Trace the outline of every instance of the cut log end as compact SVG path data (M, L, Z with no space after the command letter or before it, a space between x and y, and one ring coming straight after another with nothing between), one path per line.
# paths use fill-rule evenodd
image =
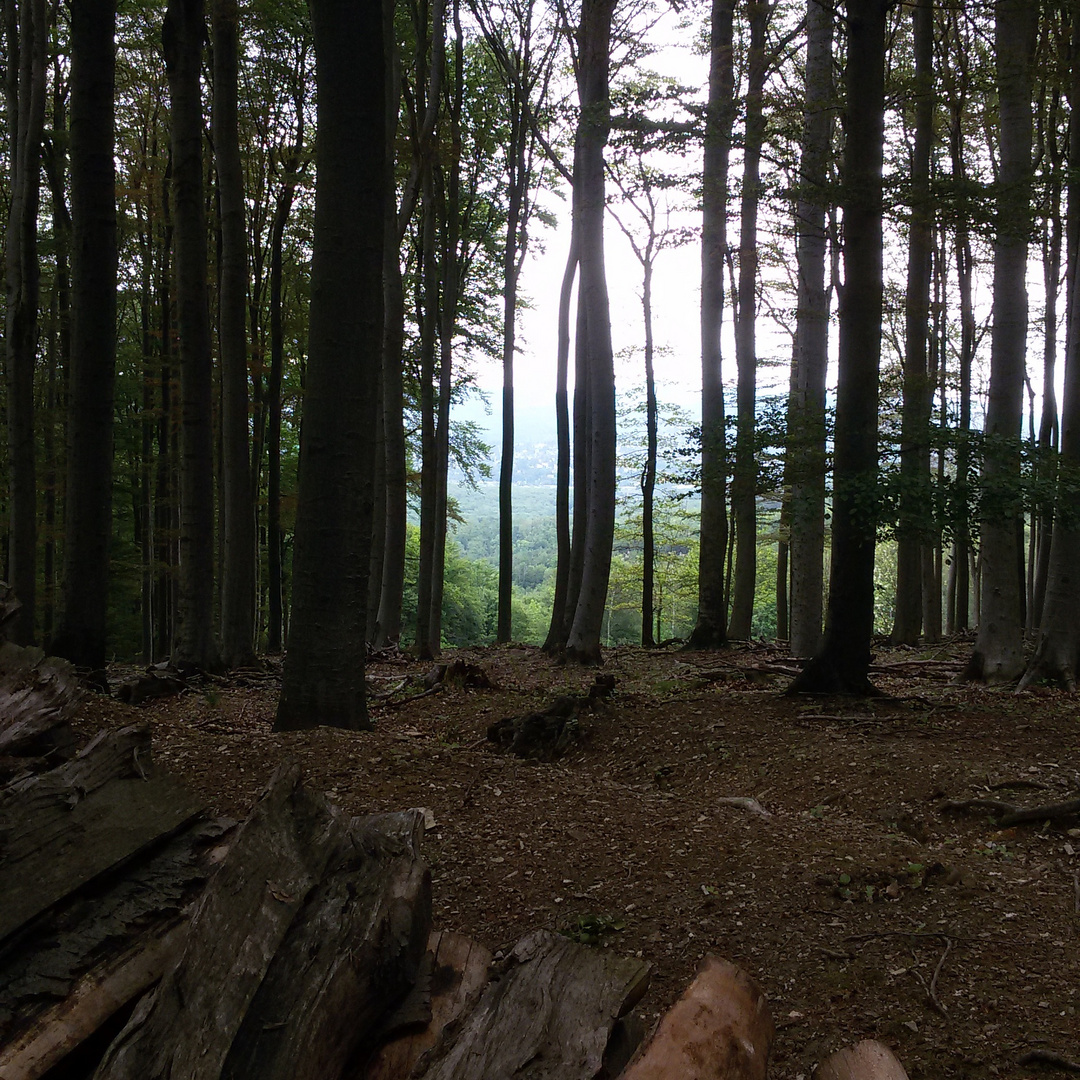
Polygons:
M853 1046L842 1049L820 1063L814 1074L814 1080L908 1080L908 1075L900 1062L886 1045L875 1040L865 1040Z
M766 998L754 980L735 964L714 956L703 959L693 983L662 1019L652 1038L622 1076L624 1080L668 1080L674 1076L684 1080L710 1080L719 1076L729 1080L765 1080L769 1052L774 1033L774 1025Z

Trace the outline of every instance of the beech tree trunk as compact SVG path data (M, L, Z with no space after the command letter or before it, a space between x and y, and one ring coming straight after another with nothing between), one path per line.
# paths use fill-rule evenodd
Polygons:
M175 220L174 231L181 383L180 560L173 661L213 671L221 666L214 616L213 372L207 284L207 241L203 175L203 120L201 78L204 14L202 0L169 0L163 27L163 43L170 90L172 179Z
M1020 447L1028 308L1026 277L1031 207L1031 66L1039 8L1023 0L997 0L995 26L1001 157L997 205L997 232L994 251L993 315L990 382L984 436L980 522L982 572L978 637L965 675L970 680L994 684L1014 681L1023 671L1024 586L1021 541Z
M791 691L873 693L868 677L874 610L875 502L877 477L878 394L882 304L882 195L885 29L889 0L846 0L848 49L846 69L845 142L843 164L844 282L840 298L839 366L834 444L834 483L831 574L825 632L822 645L792 684Z
M933 0L918 0L913 9L915 65L915 131L911 170L911 219L909 227L908 275L905 305L902 424L900 454L900 497L897 536L897 569L894 624L891 637L894 644L913 645L918 641L922 624L923 549L932 532L926 519L930 501L929 421L933 388L928 379L927 341L930 330L930 298L933 210L930 200L931 156L934 138L933 33Z
M374 403L383 338L383 270L387 189L384 15L382 3L357 5L348 0L316 0L311 4L320 120L316 140L316 189L308 360L300 457L290 638L275 726L278 731L325 724L353 729L367 727L364 672L367 584L373 497Z
M609 75L611 22L616 0L583 0L578 38L578 85L580 110L575 141L574 198L580 274L579 295L579 346L585 398L585 440L575 440L575 457L584 450L587 460L580 585L566 642L567 657L585 663L598 663L601 659L600 643L608 588L614 531L616 496L616 423L614 367L604 253L605 183L603 153L610 126Z
M1080 472L1080 249L1070 229L1066 278L1068 319L1055 516L1048 563L1046 590L1037 648L1021 683L1022 687L1039 678L1049 679L1074 692L1080 660L1080 621L1075 617L1080 603L1080 584L1075 573L1080 552L1080 486L1076 483ZM1070 225L1080 221L1080 120L1077 109L1080 104L1080 67L1074 65L1068 89L1070 107L1068 168L1068 210ZM1080 46L1080 1L1071 2L1073 50Z
M737 371L737 427L734 470L731 495L735 530L735 563L728 637L745 640L751 637L757 564L757 461L755 453L757 356L756 349L756 297L758 273L757 226L761 190L760 161L766 126L762 100L767 71L766 36L773 7L768 0L752 0L746 5L750 31L740 222L738 269L738 306L735 333Z
M701 491L697 619L688 643L691 648L717 648L726 644L727 610L725 580L728 539L726 507L726 447L721 345L724 299L724 273L727 250L727 185L734 111L733 20L734 0L713 0L711 9L709 95L705 118L702 211L701 346L702 358Z
M42 134L46 107L46 58L48 27L47 7L44 0L7 0L7 93L11 180L6 239L6 353L9 513L8 578L22 602L22 610L7 631L11 640L28 645L35 637L37 479L36 474L34 412L34 373L38 335L39 269L37 246Z
M117 228L114 160L115 0L98 0L71 8L71 158L72 266L71 350L68 407L68 471L65 499L64 577L62 615L51 646L53 652L89 669L103 669L107 660L109 558L112 527L113 396L116 341Z
M221 245L218 286L218 336L221 362L222 492L221 525L223 538L221 634L222 658L226 666L232 668L253 664L256 593L256 543L252 472L250 466L248 369L245 318L248 271L245 200L238 125L239 14L236 0L212 0L214 79L212 125L220 211Z
M785 471L790 487L790 560L791 566L790 651L797 656L810 656L817 650L821 640L824 567L825 455L825 417L829 303L825 282L827 243L826 220L826 186L832 136L832 63L833 15L831 7L816 0L807 0L806 107L804 115L798 201L796 214L798 279L797 317L793 365L793 388L788 415L788 437Z

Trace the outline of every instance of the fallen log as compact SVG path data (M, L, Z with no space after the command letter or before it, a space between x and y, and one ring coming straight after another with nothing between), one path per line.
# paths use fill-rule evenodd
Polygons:
M0 1050L0 1075L7 1080L38 1080L97 1030L115 1013L148 989L162 974L178 953L187 930L186 920L169 924L140 938L137 943L84 976L67 996L34 1018L34 1022Z
M42 650L30 647L25 648L0 639L0 755L43 757L57 755L64 757L74 753L75 741L68 722L83 694L75 669L66 660L46 656Z
M716 956L707 956L702 962L692 984L661 1020L653 1036L622 1075L622 1080L720 1080L764 1080L775 1027L766 998L755 982L737 966Z
M457 1033L432 1052L432 1060L420 1075L426 1080L503 1080L510 1075L521 1080L594 1080L603 1068L605 1053L616 1021L638 1002L648 986L649 965L643 961L580 945L544 930L532 932L516 944L500 973L495 975Z
M412 984L429 934L430 878L418 855L424 817L417 811L350 820L303 785L296 767L280 772L239 831L223 863L195 908L183 953L152 994L143 999L94 1074L100 1080L182 1077L189 1080L290 1077L299 1080L339 1076L347 1061Z
M370 1064L350 1074L350 1080L404 1080L409 1077L421 1056L436 1045L444 1030L455 1021L471 1006L486 984L492 956L488 949L464 935L448 931L436 931L429 936L426 969L414 992L418 1001L413 1001L413 994L388 1026L392 1029L413 1026L420 1029L405 1032L380 1047Z
M203 816L203 805L184 787L169 775L154 771L149 752L149 734L142 729L129 728L101 733L71 761L49 772L17 781L0 791L0 856L6 867L0 882L0 943L48 909L98 877L170 837Z
M908 1075L899 1061L885 1045L875 1040L865 1040L853 1046L842 1049L820 1063L814 1073L814 1080L908 1080Z

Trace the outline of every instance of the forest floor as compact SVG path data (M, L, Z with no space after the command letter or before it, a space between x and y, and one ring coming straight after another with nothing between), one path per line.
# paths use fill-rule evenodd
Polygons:
M703 955L714 951L743 965L766 989L777 1028L770 1077L802 1080L827 1053L866 1036L892 1045L913 1079L1047 1076L1046 1066L1017 1064L1032 1049L1080 1059L1080 820L999 828L987 811L945 812L945 799L990 798L1033 806L1080 796L1080 716L1076 698L1043 687L1021 694L951 684L972 646L962 641L923 650L878 650L872 675L884 696L862 700L782 696L795 662L762 645L716 653L612 649L602 671L616 678L614 694L581 721L582 741L555 763L530 763L497 751L485 737L489 723L545 706L555 695L586 690L596 672L555 665L535 648L518 646L450 651L445 657L481 665L495 689L446 685L425 694L431 665L400 658L370 664L375 731L271 733L280 669L243 673L137 708L96 697L79 720L86 732L117 723L150 722L157 761L187 780L221 814L243 817L280 763L299 760L311 782L356 814L423 806L431 811L425 849L433 875L435 926L464 932L505 953L528 929L545 927L649 960L655 969L643 1013L658 1014L680 994ZM726 802L729 797L755 799L768 814Z

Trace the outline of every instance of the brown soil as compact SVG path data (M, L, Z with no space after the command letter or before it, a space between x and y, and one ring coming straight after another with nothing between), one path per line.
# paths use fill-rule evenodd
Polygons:
M614 696L582 720L583 741L555 764L532 764L495 751L484 736L490 722L541 707L557 694L586 689L594 672L556 665L528 647L462 650L455 656L482 666L497 689L447 686L421 697L428 666L401 659L370 664L372 691L391 695L371 708L377 730L357 734L329 728L280 735L270 732L279 683L274 671L238 676L136 709L98 698L81 721L88 731L107 724L150 721L158 761L187 779L218 812L242 817L279 764L298 759L311 779L355 814L421 806L434 814L426 849L433 875L436 925L467 933L502 951L531 928L548 927L649 959L655 972L643 1009L656 1015L676 998L704 953L715 952L739 962L760 981L770 1000L778 1031L770 1076L785 1080L807 1077L825 1054L859 1038L878 1037L893 1047L913 1078L1037 1076L1040 1067L1015 1064L1025 1052L1038 1048L1080 1061L1080 834L1076 820L999 830L986 812L955 815L940 811L945 798L991 797L1034 806L1080 794L1080 722L1074 698L1044 689L1019 695L949 684L971 646L962 642L945 649L882 654L874 680L888 696L869 700L783 697L788 660L762 646L713 654L620 650L609 653L604 671L617 677ZM731 796L755 798L770 816L720 801Z

